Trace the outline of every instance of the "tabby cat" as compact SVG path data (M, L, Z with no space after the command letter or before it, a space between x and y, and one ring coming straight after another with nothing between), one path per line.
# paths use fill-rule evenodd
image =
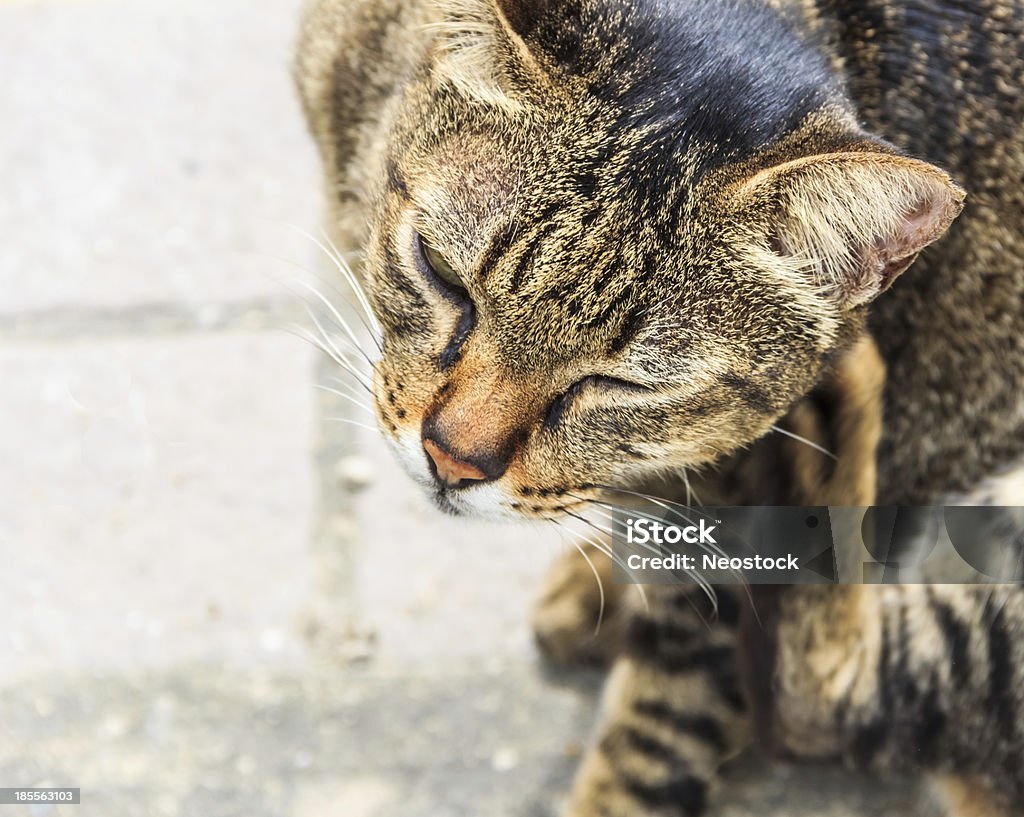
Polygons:
M346 248L363 250L362 280L383 334L373 389L379 424L410 476L448 513L555 520L635 488L682 496L680 472L715 463L722 495L747 502L924 503L966 498L1021 503L1013 474L1024 461L1024 8L1020 0L313 0L304 16L296 62L299 91L325 166L331 228ZM679 588L651 593L650 610L636 611L621 586L619 624L589 641L596 605L589 567L578 558L557 564L537 612L538 639L554 658L613 658L606 716L569 799L568 817L701 814L716 770L755 730L767 747L790 757L841 757L863 767L917 766L944 776L952 813L987 817L1024 811L1024 600L1018 590L946 586L790 590L756 596L757 616L723 590L715 611ZM827 466L774 429L824 441L840 458Z

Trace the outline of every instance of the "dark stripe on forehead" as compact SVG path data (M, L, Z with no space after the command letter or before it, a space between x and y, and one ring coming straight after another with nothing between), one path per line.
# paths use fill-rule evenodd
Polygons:
M630 298L633 294L634 288L630 282L626 282L612 299L599 313L587 321L583 324L588 327L595 327L603 324L609 321Z
M625 315L615 335L608 345L608 355L615 355L621 352L637 335L644 322L644 311L642 303L638 303Z
M605 170L612 160L621 149L619 141L618 132L613 131L592 155L584 158L580 163L578 173L590 173L598 175Z
M600 296L604 291L608 284L612 283L617 273L623 266L621 252L608 252L602 260L605 262L597 269L591 282L591 290L595 296Z
M527 272L531 269L534 258L543 242L551 235L555 228L555 224L547 224L527 243L519 257L509 284L509 288L512 293L518 292L527 279Z
M477 276L482 282L492 270L507 253L515 239L516 229L515 221L510 221L506 223L493 234L480 260Z

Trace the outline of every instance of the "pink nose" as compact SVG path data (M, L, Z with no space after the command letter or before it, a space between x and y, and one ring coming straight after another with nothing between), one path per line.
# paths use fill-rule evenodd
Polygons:
M433 440L428 438L423 440L423 448L434 464L438 478L448 485L453 487L466 480L483 480L488 477L481 469L455 458Z

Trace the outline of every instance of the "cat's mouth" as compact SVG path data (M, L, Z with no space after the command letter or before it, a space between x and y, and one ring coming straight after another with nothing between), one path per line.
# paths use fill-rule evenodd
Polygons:
M442 489L436 489L430 492L430 497L437 508L448 515L457 516L466 516L470 513L462 507L457 501L453 501L449 494Z
M594 490L592 486L550 488L518 487L510 476L488 481L455 481L455 485L443 478L436 465L431 468L431 458L424 449L417 433L384 434L404 471L426 495L435 507L448 515L495 520L556 520L585 510L594 500Z
M541 504L533 503L527 504L511 499L500 502L493 508L481 508L478 503L464 501L463 497L440 490L435 490L430 493L430 497L438 509L450 515L483 518L493 520L536 520L555 521L587 511L590 500L582 499L564 502Z
M420 484L435 506L444 513L454 516L473 517L492 520L544 520L553 521L584 512L593 500L580 496L559 501L536 501L524 502L514 497L505 495L498 485L486 493L476 494L474 489L463 491L451 491L443 487Z

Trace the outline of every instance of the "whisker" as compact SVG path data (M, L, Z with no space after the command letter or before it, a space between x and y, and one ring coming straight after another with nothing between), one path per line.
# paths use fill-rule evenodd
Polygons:
M688 570L686 572L701 589L712 604L712 608L717 615L718 608L717 595L709 581L697 572ZM573 494L569 495L596 505L641 517L651 521L662 522L640 511L629 509L624 509L598 500L579 497ZM636 543L648 551L660 556L664 555L663 551L646 543ZM724 552L715 546L714 550L702 543L697 544L708 553L715 553L721 556L725 556ZM739 584L744 584L741 574L734 570L729 569L737 578ZM657 501L652 497L645 497L653 501ZM687 521L693 522L688 517Z
M639 510L623 508L600 500L575 497L594 504L601 505L610 510L615 510L661 524L664 521ZM703 543L698 543L701 548L711 555L726 556L725 552L720 549L717 545L707 545ZM656 498L637 494L660 506L671 513L673 510L657 500ZM689 517L681 513L680 515L688 522L693 524L693 520ZM654 552L661 552L647 547ZM705 514L709 519L711 514Z
M772 430L805 444L811 448L825 455L834 460L838 460L838 458L834 453L806 438L773 424Z
M334 417L327 417L326 420L330 422L339 422L352 425L378 433L381 430L377 427L368 425L348 418Z
M332 376L328 376L327 380L336 384L340 387L348 390L348 393L357 399L361 399L362 395L354 389L352 384L339 377ZM362 385L360 382L355 385ZM373 394L371 390L371 398Z
M611 535L612 531L601 527L596 523L570 510L565 510L564 513L569 516L593 528L602 534Z
M690 483L688 469L683 466L681 473L687 494L687 499L686 503L688 507L692 504L691 497L699 506L704 504L696 493L692 488Z
M297 281L298 284L305 287L321 301L326 306L337 322L340 327L348 334L357 350L358 350L372 367L374 363L370 357L363 350L358 338L349 325L340 314L333 304L313 286L304 281ZM313 315L312 310L306 310L310 312L312 318ZM314 322L317 322L314 316Z
M573 545L588 564L595 578L598 587L600 600L599 605L599 612L594 634L595 636L599 635L604 616L606 601L604 586L599 573L592 561L577 541L573 540ZM556 520L548 520L555 523L556 526L562 527L560 523Z
M321 228L321 234L334 254L332 258L353 289L356 296L374 325L378 334L381 333L381 328L372 309L364 290L344 256L334 243L327 232Z
M364 351L360 348L355 347L346 337L339 335L331 335L335 342L341 346L341 351L347 354L351 352L356 352L365 357L372 371L376 371L377 367L377 363L367 358Z
M322 284L331 289L334 294L350 307L362 325L367 331L370 340L379 352L383 352L383 347L377 336L381 331L368 323L360 308L361 304L355 304L322 275L289 258L270 253L260 252L253 254L275 260L301 271L307 275L317 279ZM300 298L293 288L296 279L292 278L287 280L275 279L290 292ZM291 228L296 229L295 225L287 224Z
M338 365L348 372L369 390L372 390L370 384L363 381L363 373L358 370L350 360L348 360L332 343L329 347L320 342L320 340L311 334L303 338L315 346L321 351L327 355Z
M306 310L312 322L324 340L336 354L338 356L343 358L354 366L355 364L344 350L338 348L335 337L328 333L314 313L307 305ZM371 371L375 371L375 364L369 358L361 348L354 350L359 352L370 365ZM344 343L351 349L351 344L346 342L346 338L338 337L337 342Z
M320 384L316 384L315 387L326 392L328 392L344 399L348 401L374 416L376 416L374 410L366 404L339 390Z
M693 509L667 499L663 500L647 494L626 489L608 487L607 490L618 490L647 500L659 505L671 513L671 509L664 503L679 507L683 507L687 510L694 510L710 519L712 515L697 509ZM729 571L737 579L736 584L744 588L744 593L752 606L753 598L749 584L740 572L730 567ZM660 521L640 512L635 512L630 509L618 508L621 513L635 513L651 521ZM728 558L726 553L716 545L712 549L721 557ZM717 614L717 599L712 597L710 593L705 591L712 602L715 611ZM686 520L692 524L692 519L682 514ZM705 547L701 544L702 548L707 552L711 552ZM609 506L613 509L617 506Z
M376 328L376 332L380 334L380 327L361 286L342 256L326 234L324 234L336 254L336 256L315 237L297 225L289 224L291 228L308 239L322 251L337 268L352 287L354 293L365 311L367 316Z
M290 329L286 328L282 330L312 345L352 375L361 386L370 393L373 394L371 385L363 381L363 375L348 360L341 357L321 342L316 337L299 327L295 329Z
M644 603L645 608L649 610L649 603L646 592L642 584L636 581L635 575L622 558L610 547L588 536L584 533L560 524L561 527L578 537L582 539L611 560L625 571L633 580Z
M699 508L695 508L687 504L678 503L668 499L658 497L634 490L608 485L598 485L597 487L608 491L624 493L659 505L667 510L671 510L663 503L667 503L681 511L692 512L701 515L708 519L712 519L713 515ZM685 519L692 523L693 520L689 517L684 515Z

